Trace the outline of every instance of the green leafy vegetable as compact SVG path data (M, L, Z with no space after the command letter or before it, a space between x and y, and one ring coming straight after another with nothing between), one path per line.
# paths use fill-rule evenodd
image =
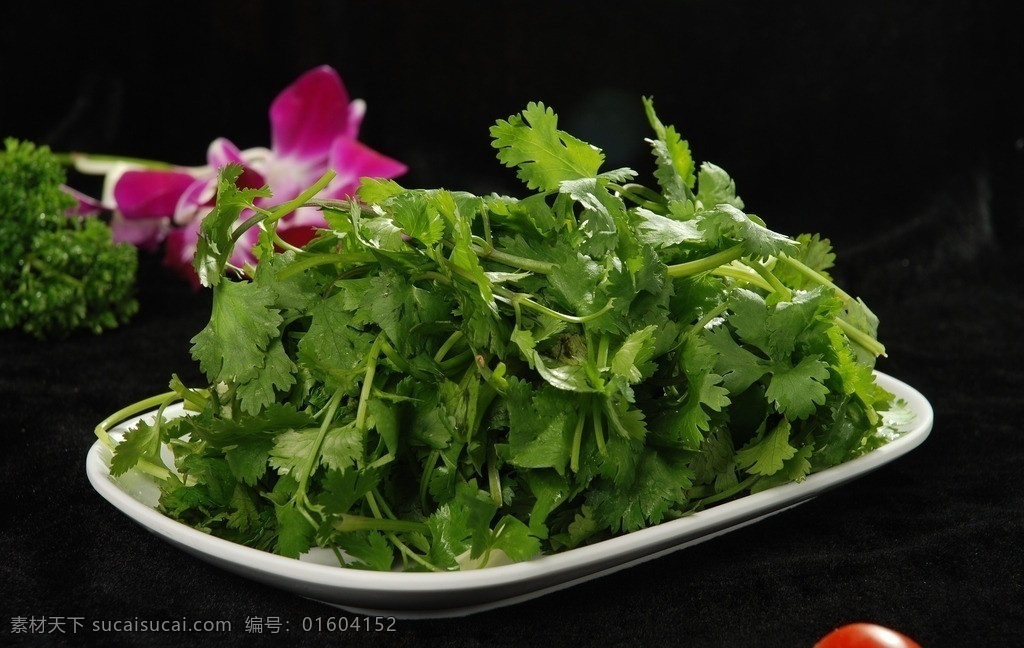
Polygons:
M97 333L120 326L129 320L138 308L134 295L138 253L131 244L113 244L109 227L99 219L70 217L64 214L75 205L75 199L61 189L66 177L59 160L48 148L8 138L0 158L0 329L19 329L38 338L63 337L82 329Z
M196 267L215 295L209 324L193 340L192 352L209 384L190 388L175 380L161 404L183 399L193 415L134 428L114 450L113 469L120 473L136 465L161 479L163 513L224 538L294 557L314 546L333 548L344 564L369 569L451 570L527 559L643 528L785 482L863 454L890 440L898 403L874 382L877 321L865 306L835 286L827 274L835 259L826 238L777 234L744 208L731 178L718 166L694 163L687 142L657 118L652 101L646 100L658 187L641 187L630 169L602 171L603 153L559 129L554 111L535 103L491 129L499 160L514 167L532 193L522 198L405 188L391 181L365 180L356 201L315 201L315 186L301 198L324 208L330 227L301 249L284 245L275 237L275 221L296 203L262 212L229 181L236 169L225 169L216 209L206 221ZM247 226L262 228L256 268L230 269L230 246ZM159 467L157 441L173 449L175 465Z

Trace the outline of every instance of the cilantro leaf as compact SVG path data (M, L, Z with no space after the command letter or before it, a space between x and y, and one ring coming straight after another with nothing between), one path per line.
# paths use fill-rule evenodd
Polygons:
M315 530L303 513L292 504L275 505L277 529L277 541L273 551L281 555L296 558L310 549L312 545Z
M811 415L819 405L824 404L830 389L823 383L830 376L827 364L815 356L809 356L802 359L794 366L782 368L774 368L766 394L769 400L775 403L782 413L794 419L804 419Z
M656 139L648 141L651 145L657 163L657 167L654 175L668 200L673 201L685 200L691 197L695 182L695 167L688 143L680 137L673 126L665 126L658 118L655 112L652 98L644 97L643 101L648 119L656 135Z
M725 170L709 162L704 162L701 166L698 178L698 190L696 198L705 206L728 205L739 210L744 209L744 203L736 193L735 183Z
M511 464L527 468L553 468L558 474L563 474L569 461L573 428L576 418L571 406L572 400L566 397L565 393L545 384L535 391L524 380L512 380L506 395L509 411L509 430L508 435Z
M216 285L211 318L206 327L192 339L192 357L200 363L200 367L212 383L244 383L254 378L265 364L267 352L271 339L277 337L282 320L280 312L272 307L274 296L269 290L255 283L226 281Z
M788 443L792 427L788 419L784 418L763 438L755 441L736 451L737 464L749 473L757 475L772 475L781 470L786 460L790 459L796 455L797 449Z
M393 546L386 538L384 534L378 531L369 531L360 533L346 533L337 538L337 544L353 561L348 563L349 566L379 571L390 571L395 559Z
M529 188L544 191L556 191L563 181L595 177L604 159L604 155L596 148L562 131L557 129L557 117L552 109L539 102L531 102L521 114L513 115L506 120L500 120L490 129L494 147L498 149L498 159L508 167L518 167L517 176L524 181Z
M160 426L142 420L126 432L121 442L115 447L113 455L110 461L110 474L114 476L122 475L137 464L142 459L162 466L161 453L161 443Z

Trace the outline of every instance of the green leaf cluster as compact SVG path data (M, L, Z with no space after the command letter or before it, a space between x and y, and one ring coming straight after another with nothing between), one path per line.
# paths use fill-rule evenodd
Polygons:
M219 536L293 557L315 546L332 548L345 565L370 569L451 570L526 559L648 527L754 491L791 481L869 451L893 437L884 413L894 409L893 397L874 382L877 321L865 306L836 287L827 274L834 258L826 238L775 233L744 207L731 178L719 166L695 163L685 140L657 119L652 101L646 99L657 187L641 187L630 169L602 171L603 153L559 129L554 111L537 103L491 128L498 159L515 169L529 191L523 198L439 189L407 189L391 181L365 179L356 199L318 202L331 226L302 248L283 247L273 230L287 206L260 212L230 181L222 182L215 212L206 220L197 265L214 294L210 322L193 340L192 352L209 382L192 388L174 382L169 398L185 400L193 415L132 430L113 455L118 471L153 463L158 442L172 449L176 463L162 476L164 513ZM241 277L224 275L231 242L247 227L260 227L259 261Z
M19 329L38 338L63 337L81 329L97 333L120 326L129 320L139 308L134 294L138 259L136 249L129 244L114 244L108 225L99 219L69 217L64 214L75 205L75 199L62 189L65 173L60 161L47 147L8 138L0 158L0 329Z

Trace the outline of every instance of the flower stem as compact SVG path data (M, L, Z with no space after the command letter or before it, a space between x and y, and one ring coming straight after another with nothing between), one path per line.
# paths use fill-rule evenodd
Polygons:
M187 172L194 169L174 165L166 162L140 158L100 154L88 154L77 152L56 154L57 159L64 165L72 166L79 172L89 175L105 175L113 165L123 163L155 170L165 170L182 169Z

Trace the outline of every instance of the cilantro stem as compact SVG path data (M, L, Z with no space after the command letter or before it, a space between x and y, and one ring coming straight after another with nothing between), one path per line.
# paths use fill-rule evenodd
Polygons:
M261 223L265 226L274 224L279 220L304 205L325 187L335 177L336 172L329 169L320 179L293 199L275 206L269 209L260 208L255 205L249 205L257 212L233 230L230 241L233 246L247 230L256 225ZM285 247L291 247L274 234L275 243L283 243Z
M501 296L514 305L521 304L529 307L534 310L569 323L580 324L584 324L598 318L608 312L613 306L613 300L610 299L603 308L593 313L583 316L573 316L556 311L532 300L524 294L516 293L499 287L495 287L495 294Z
M741 281L755 285L769 292L773 289L768 282L755 272L745 270L729 265L721 266L711 271L713 275L735 279Z
M427 280L434 281L443 285L451 285L451 279L448 277L436 271L428 270L411 277L411 281L415 282Z
M380 518L349 514L342 514L339 521L333 524L333 528L339 532L378 531L385 531L402 533L406 532L419 533L430 533L427 525L423 523L405 520Z
M352 253L306 253L302 259L294 261L278 273L278 280L282 281L294 275L302 273L312 268L323 265L352 265L362 263L369 263L376 260L371 253L362 253L354 252Z
M434 361L440 364L449 351L463 338L463 334L461 330L457 330L452 333L438 349L434 356Z
M819 284L826 287L832 288L841 299L845 302L852 300L852 296L847 293L826 277L817 271L795 258L785 255L781 255L779 259L797 270L806 277Z
M555 264L550 263L502 252L492 247L485 247L478 245L472 248L474 253L480 258L494 261L509 266L541 274L551 274L555 269Z
M337 174L334 170L328 169L316 182L290 201L274 206L271 211L272 213L271 219L275 221L293 212L307 203L330 183Z
M629 183L625 185L620 185L613 183L608 183L608 189L617 193L622 197L628 199L637 205L662 214L665 210L665 200L662 195L646 186L635 183Z
M575 474L579 469L580 452L582 441L583 430L587 417L585 412L577 411L577 419L573 435L570 457L570 468Z
M748 489L761 479L762 475L751 475L733 486L720 492L701 499L698 503L705 508L708 505L726 500Z
M432 571L438 571L437 567L424 559L413 551L390 530L383 530L388 539L397 547L402 554L423 566ZM381 522L385 521L374 495L372 491L366 494L365 499L376 519ZM399 522L392 518L390 522ZM417 529L413 531L423 531L423 529Z
M143 413L156 407L165 406L177 399L178 395L176 391L170 391L144 399L120 409L103 419L94 429L95 434L108 448L112 449L116 446L108 432L115 425L133 416Z
M743 246L738 244L704 258L682 263L667 266L668 277L673 279L685 277L714 270L720 266L727 264L742 257L744 252Z
M428 495L429 481L434 472L435 467L440 456L440 451L434 448L428 455L424 465L424 469L420 477L419 492L420 500L420 504L423 511L427 511L428 505L427 499Z
M385 357L401 371L409 374L419 379L427 379L427 374L417 369L413 368L405 358L398 354L394 347L388 343L386 339L382 341L381 350Z
M460 353L445 360L439 364L440 369L443 374L447 376L464 368L468 362L472 362L475 355L471 349L465 349Z
M610 335L605 333L601 336L598 347L597 363L598 367L602 368L607 367L610 348Z
M713 274L729 277L754 284L765 290L772 292L778 292L784 300L792 300L792 291L781 283L776 276L760 263L755 262L751 266L757 274L729 266L720 267L713 270ZM850 340L861 346L876 356L887 357L884 345L867 333L862 331L840 317L836 317L836 322ZM835 285L835 284L806 265L788 256L782 256L781 260L791 265L806 276L826 287L834 289L838 296L846 302L853 298Z
M296 503L300 503L304 506L306 502L306 492L308 483L319 456L322 445L327 433L331 426L344 393L344 388L338 388L332 396L326 408L326 412L317 437L303 466L298 481L298 486L292 498Z
M887 357L885 347L877 340L848 322L837 316L836 322L850 340L858 344L876 356Z
M386 533L388 538L399 550L403 555L411 559L425 568L431 571L441 571L438 567L431 563L415 552L390 531Z
M484 236L484 241L489 249L493 249L492 244L492 234L489 213L486 209L481 214L481 219L483 224Z
M242 223L233 229L230 239L230 244L233 245L241 238L244 233L254 226L268 219L272 216L273 212L269 210L260 209L255 206L250 204L256 212Z
M497 458L495 446L493 443L489 445L487 456L487 471L489 491L492 501L497 507L501 507L503 502L502 497L500 477L497 464Z
M786 286L762 263L756 260L752 260L749 265L767 282L773 292L777 293L781 297L783 301L791 301L793 296L792 291Z
M367 357L367 364L360 395L355 421L356 429L361 433L366 431L366 413L369 399L372 389L384 334L380 333L376 338Z
M167 406L179 399L179 394L174 391L170 391L144 399L121 409L113 413L101 421L94 429L94 433L105 446L112 451L116 448L116 444L110 436L109 431L111 427L133 416L141 414L157 407L155 427L159 427L163 419L163 413ZM135 468L161 480L166 480L170 475L170 471L166 466L156 464L146 459L141 458L135 463Z
M274 228L264 229L271 237L274 244L283 250L293 252L297 254L305 254L305 250L285 241L278 233L276 227Z
M604 432L604 429L601 403L596 399L591 399L591 408L595 439L599 453L603 456L607 455Z
M696 335L708 325L712 321L726 311L729 307L729 302L722 302L710 310L693 325L683 337Z

